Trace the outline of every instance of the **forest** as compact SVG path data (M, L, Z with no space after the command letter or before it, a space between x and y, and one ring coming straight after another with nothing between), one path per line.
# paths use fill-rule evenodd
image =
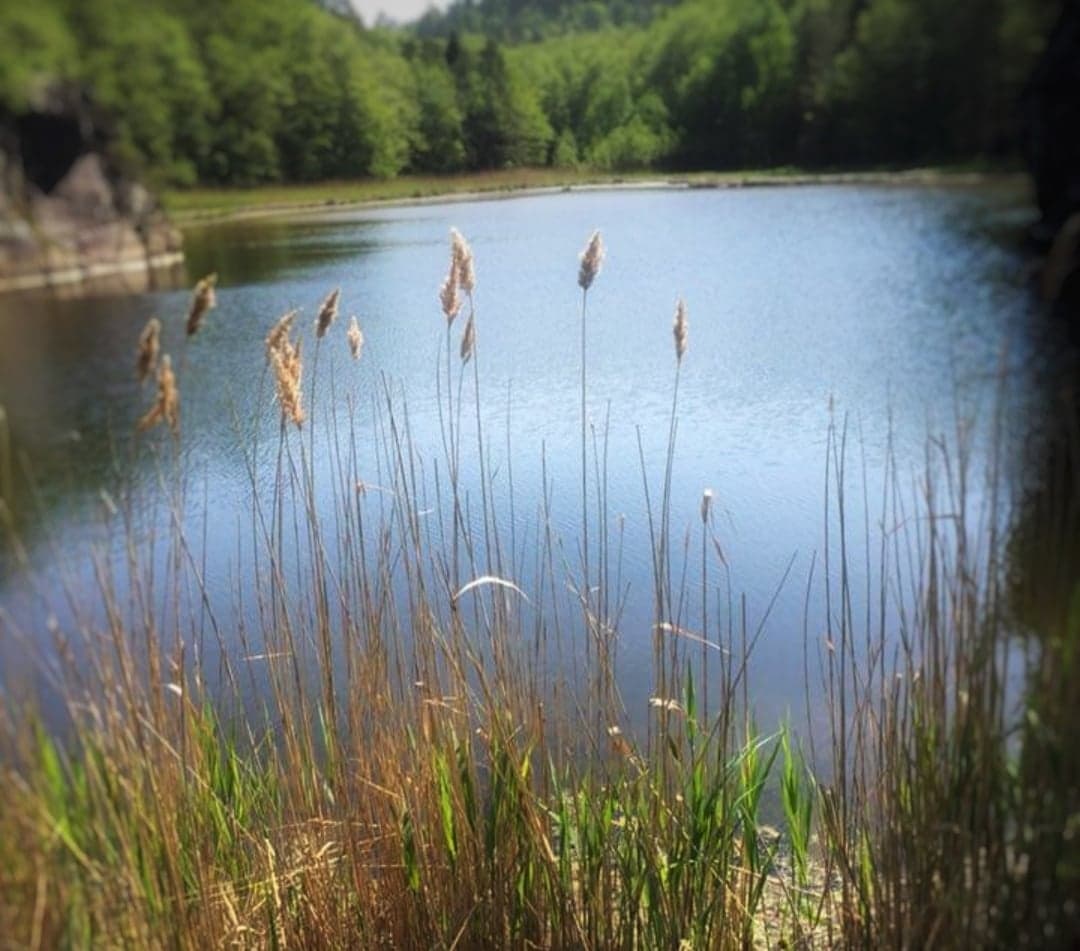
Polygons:
M889 167L915 163L1010 163L1017 156L1023 87L1060 7L1055 0L619 0L610 4L577 0L465 0L399 28L366 25L343 0L41 0L0 5L0 120L28 108L44 86L59 81L77 83L113 122L119 158L162 186L296 182L537 166L606 170Z

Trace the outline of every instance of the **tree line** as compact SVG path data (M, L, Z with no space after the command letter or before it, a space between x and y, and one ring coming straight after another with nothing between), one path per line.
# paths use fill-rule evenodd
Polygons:
M1057 0L625 0L610 4L565 0L469 0L404 30L367 29L345 4L292 0L37 0L0 9L0 111L19 112L42 84L57 78L84 83L115 122L119 153L165 184L249 184L546 165L610 169L852 165L1002 158L1015 152L1019 123L1017 100L1058 8Z
M560 35L600 30L608 27L646 24L664 8L675 4L679 0L459 0L444 10L432 7L415 23L414 30L418 35L445 38L455 32L477 33L505 42L516 43L537 41Z

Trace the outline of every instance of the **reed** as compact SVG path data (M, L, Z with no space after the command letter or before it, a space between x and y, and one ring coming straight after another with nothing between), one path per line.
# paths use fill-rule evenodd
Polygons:
M272 359L273 353L283 346L284 341L286 341L291 330L294 322L299 313L299 309L292 309L281 316L271 328L265 339L265 348L268 361Z
M208 312L216 306L216 290L217 274L210 274L198 281L193 291L186 323L186 335L190 337L195 335L200 329Z
M297 338L295 342L291 340L287 329L279 335L276 325L269 335L275 339L275 345L269 352L269 359L274 375L278 403L280 407L283 421L291 421L297 428L301 428L306 416L303 406L301 387L303 368L301 352L302 339Z
M351 355L354 360L360 359L365 340L356 316L352 316L347 331L347 341Z
M582 291L581 314L581 372L580 376L581 404L581 470L582 534L581 549L582 571L581 599L584 616L588 625L591 614L590 606L592 583L589 563L590 557L589 525L591 520L588 487L588 447L587 382L587 315L588 293L602 265L604 254L604 249L600 231L596 230L591 235L579 257L578 284Z
M652 541L656 658L655 691L631 717L614 686L613 655L621 620L607 570L606 454L594 432L595 511L588 490L586 301L603 255L598 232L582 254L582 549L579 569L562 556L546 493L527 546L498 515L495 493L513 499L513 483L492 473L483 433L472 250L454 231L448 277L439 291L447 353L433 330L444 452L436 466L413 441L406 399L384 378L367 419L351 391L330 391L326 424L301 438L303 363L295 310L280 318L264 340L280 421L274 484L266 490L254 447L244 454L251 486L250 534L254 551L230 622L218 618L199 555L199 521L184 493L161 494L162 522L145 521L145 498L122 497L109 528L123 539L121 559L96 551L96 588L52 591L68 608L41 633L0 612L0 646L49 640L41 672L63 708L66 730L48 729L33 690L11 683L0 697L0 932L13 947L440 947L444 948L1065 947L1076 934L1078 775L1068 742L1076 711L1077 578L1057 561L1075 553L1077 444L1066 440L1056 496L1020 507L1022 530L1006 531L1000 470L987 472L980 492L967 430L928 443L926 470L912 495L894 465L881 489L881 528L853 527L848 437L843 422L829 427L824 565L825 633L807 636L807 700L828 718L824 737L756 729L746 680L757 635L719 599L727 562L716 534L713 490L700 495L700 553L673 545L670 513L680 370L689 353L686 304L675 305L673 398L666 458L640 462L664 467L658 507L644 484ZM168 356L160 357L152 422L178 426L178 402ZM1042 543L1047 563L1006 585L1009 558ZM463 438L461 411L470 363L476 414L476 445ZM1045 618L1049 581L1072 591L1071 609ZM452 362L450 326L468 303L457 360ZM479 492L462 477L461 458L474 450ZM317 487L307 453L331 460ZM363 341L354 317L346 336L355 357ZM362 450L355 433L367 424L375 438ZM0 431L0 475L10 454Z
M327 296L322 303L317 314L315 331L317 339L322 339L337 318L340 298L340 289L334 289Z
M157 364L157 395L154 403L138 421L136 427L138 431L145 431L160 423L166 424L175 436L179 434L179 408L180 398L175 376L171 366L171 358L165 353Z
M148 321L139 337L136 353L136 378L141 383L145 382L157 368L160 346L160 336L161 324L157 317L151 317Z
M476 337L474 316L470 315L466 322L460 346L460 357L463 363L467 363L470 359L474 351Z
M452 253L453 261L457 268L459 287L468 294L472 294L476 287L475 264L471 248L461 232L454 227L451 231Z
M673 333L677 363L681 363L688 347L688 322L685 302L680 297L677 302L673 325Z

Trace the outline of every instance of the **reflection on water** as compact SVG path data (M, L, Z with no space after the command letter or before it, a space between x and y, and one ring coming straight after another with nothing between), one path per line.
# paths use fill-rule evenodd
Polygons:
M1021 259L1000 239L1023 212L1023 197L1006 189L822 188L605 193L342 212L200 227L186 237L189 276L219 272L219 305L190 344L182 339L187 292L162 290L136 296L69 301L24 296L0 301L0 401L8 409L14 446L32 462L38 493L19 495L21 530L31 558L47 565L59 549L71 556L76 576L89 577L81 552L102 514L102 490L152 488L161 476L161 453L131 443L132 424L152 397L132 380L133 347L145 320L154 313L164 320L163 347L181 370L183 437L180 450L207 543L206 575L228 611L252 486L243 447L255 446L255 480L269 484L278 423L262 368L264 333L280 313L298 306L310 365L314 312L328 289L342 287L342 324L355 312L365 331L364 359L351 363L340 326L321 349L314 387L358 408L351 422L360 447L372 445L371 409L384 378L407 403L414 440L428 454L440 452L435 364L446 338L435 294L445 272L448 228L455 224L471 239L477 259L479 350L484 415L493 467L513 470L516 519L534 524L545 472L555 491L552 516L569 552L576 546L579 453L577 252L594 226L603 229L609 257L590 294L589 411L596 426L608 419L609 509L626 527L623 575L631 587L621 638L623 684L630 697L647 689L651 623L649 559L638 438L653 480L662 470L673 373L671 321L676 295L690 307L690 348L682 370L672 512L677 534L695 521L703 488L712 488L734 591L746 591L752 623L763 615L793 555L792 580L780 592L756 649L754 691L764 721L801 702L804 580L822 541L825 447L830 405L849 420L861 477L878 494L890 446L904 479L919 470L926 431L950 428L958 412L986 418L1003 392L1006 418L1019 436L1038 422L1039 393L1052 375L1053 331L1035 318ZM0 578L0 606L34 620L42 610L9 567ZM315 419L315 465L329 477L331 440Z
M378 222L355 221L345 234L320 220L305 223L299 220L270 218L211 224L194 229L186 238L186 264L192 276L218 271L232 286L302 278L304 272L314 266L345 265L350 261L378 250L381 243Z

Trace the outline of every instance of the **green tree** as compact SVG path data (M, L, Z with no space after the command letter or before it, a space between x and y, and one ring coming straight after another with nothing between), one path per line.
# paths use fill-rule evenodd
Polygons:
M418 170L438 172L458 171L464 167L466 158L462 112L458 104L457 91L451 72L444 60L428 58L414 62L413 67L418 98L419 122L418 137L411 165Z
M278 180L282 174L276 139L280 115L289 98L289 85L277 67L276 56L251 51L224 35L214 35L207 38L204 48L206 68L219 102L219 117L214 126L211 148L203 168L205 178L217 182L235 184L252 184Z
M146 164L165 180L183 184L193 183L210 144L210 127L217 108L203 69L182 21L160 9L130 0L99 0L72 8L70 20L83 48L79 72L91 83L96 101L116 118L121 156L133 162Z
M275 137L282 175L291 181L310 181L328 177L335 172L336 157L335 152L336 137L341 120L341 103L344 93L339 74L335 75L329 31L335 28L324 21L318 23L313 15L298 20L290 32L279 39L284 55L284 76L286 91Z
M797 141L798 89L795 73L796 42L790 19L782 5L774 0L727 0L721 5L698 2L684 4L665 20L648 69L649 81L665 101L679 138L678 156L682 163L693 166L729 166L783 162L791 159Z
M77 43L67 21L53 3L9 3L0 5L0 35L3 39L3 54L0 58L0 106L16 111L25 107L29 95L35 87L51 78L65 78L73 74L77 55Z
M0 62L0 108L18 111L53 78L80 80L116 120L119 154L168 183L214 182L238 184L529 165L587 163L611 169L668 165L709 168L801 162L851 164L932 160L1002 154L1016 147L1016 101L1061 0L721 0L460 0L408 31L365 30L343 0L37 0L0 4L0 29L6 54Z

